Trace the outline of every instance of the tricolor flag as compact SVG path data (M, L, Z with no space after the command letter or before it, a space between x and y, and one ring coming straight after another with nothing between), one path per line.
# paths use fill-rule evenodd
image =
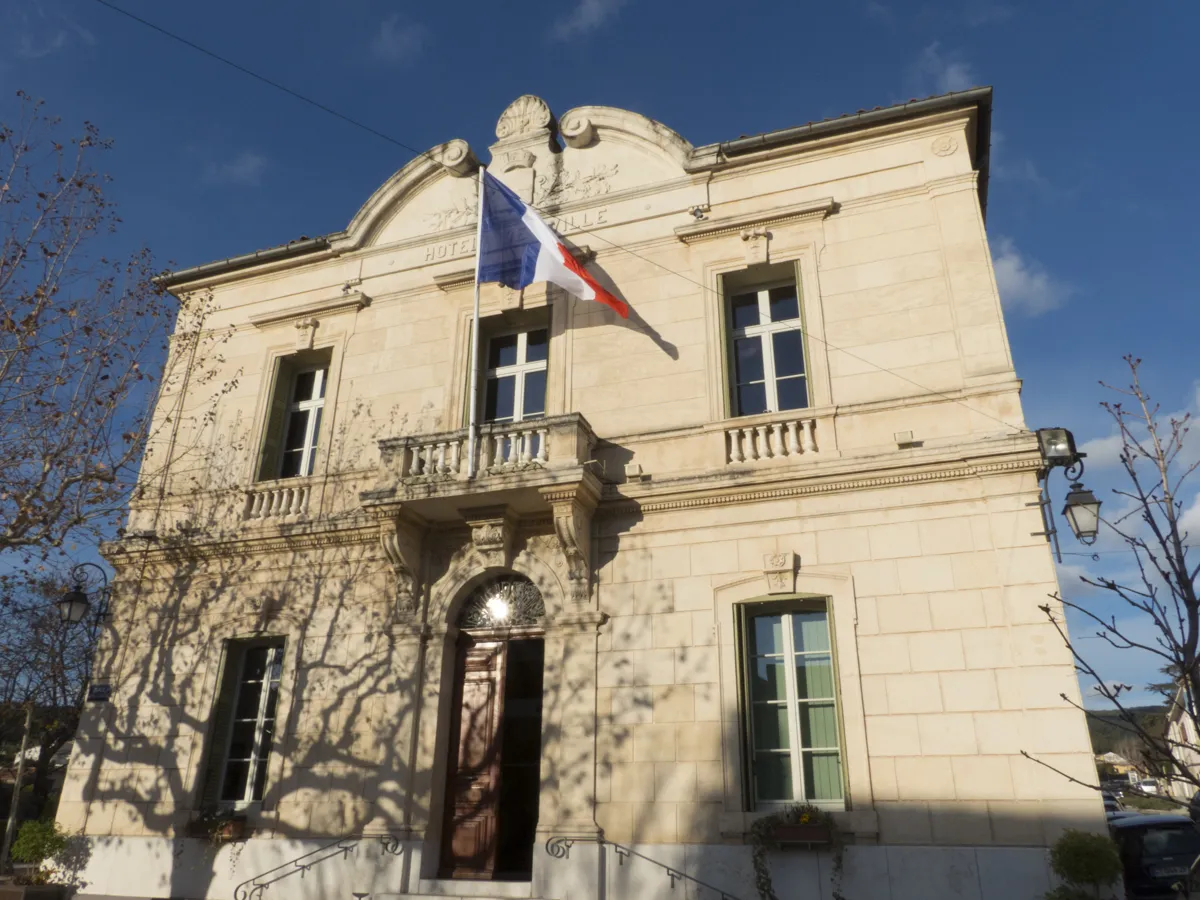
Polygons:
M532 283L544 281L554 284L580 299L597 301L607 305L623 318L629 318L628 306L599 285L576 260L551 228L511 190L484 170L482 174L482 215L479 226L478 279L480 283L497 282L511 289L521 289Z

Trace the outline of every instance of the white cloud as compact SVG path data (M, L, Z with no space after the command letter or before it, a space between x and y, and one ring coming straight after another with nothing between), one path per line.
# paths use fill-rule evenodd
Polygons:
M1087 454L1086 464L1089 469L1102 469L1114 467L1120 464L1120 454L1124 446L1121 435L1115 433L1104 437L1092 439L1083 443L1078 449L1082 452Z
M41 59L61 51L78 42L91 46L96 43L95 36L63 11L55 8L58 4L52 3L33 2L21 7L13 4L0 19L0 35L4 36L8 50L14 58L29 61Z
M1185 508L1180 516L1179 523L1180 530L1188 533L1187 546L1192 547L1200 546L1200 492L1193 497L1191 505Z
M204 166L203 181L208 184L252 187L260 185L268 160L263 156L252 151L243 151L233 158L222 163L210 162Z
M370 55L375 61L387 64L409 63L418 56L430 37L429 29L419 23L402 22L399 14L392 14L381 23L369 46Z
M1034 187L1043 194L1052 194L1053 190L1049 181L1041 175L1032 161L1026 157L1010 157L1006 134L995 128L991 134L991 143L989 153L989 170L992 176L999 180L1014 182L1023 182Z
M994 3L987 0L967 0L964 10L964 17L968 26L975 27L1006 20L1013 14L1013 10L1004 4Z
M578 37L583 37L597 30L610 19L614 17L625 4L627 0L579 0L578 5L569 13L554 23L551 29L551 37L558 40L568 40Z
M895 17L893 11L887 6L875 0L870 0L863 9L864 14L866 18L879 24L888 24L892 23Z
M1062 306L1072 292L1071 286L1051 276L1038 261L1023 256L1010 238L1000 236L995 243L996 248L993 254L993 263L1001 300L1007 311L1030 316L1037 316Z
M915 96L923 94L941 94L964 90L976 85L976 78L972 68L957 52L943 52L939 42L935 41L924 48L908 69L907 80Z

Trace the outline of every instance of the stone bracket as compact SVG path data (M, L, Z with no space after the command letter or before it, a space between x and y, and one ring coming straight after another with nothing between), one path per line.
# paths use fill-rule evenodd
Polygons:
M587 604L591 596L591 526L593 514L599 499L599 486L586 479L574 484L541 489L542 496L551 506L556 537L566 562L569 586L568 593L576 604Z
M405 511L399 511L381 521L379 535L380 545L391 567L396 580L397 610L405 617L414 616L419 610L422 587L421 559L426 529L423 521L414 515Z
M513 541L515 530L515 518L507 506L495 506L460 510L462 517L470 527L472 545L485 566L491 568L510 568L513 554Z

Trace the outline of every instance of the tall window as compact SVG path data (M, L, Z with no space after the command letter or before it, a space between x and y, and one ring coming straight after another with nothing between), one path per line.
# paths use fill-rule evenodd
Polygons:
M747 615L745 622L749 716L750 764L753 800L760 805L788 802L840 801L843 796L837 706L835 694L833 659L827 611L809 603Z
M269 757L274 743L276 717L284 648L280 643L250 645L233 643L227 658L226 672L212 727L213 750L210 757L208 799L235 806L262 800L266 780Z
M278 477L283 478L311 475L314 467L318 443L320 425L325 398L327 368L318 368L298 371L292 380L291 397L287 412L287 424L281 453Z
M802 328L796 283L792 281L732 295L729 300L729 318L732 338L733 400L736 415L742 416L807 407L808 400Z
M492 337L488 342L485 378L484 420L491 422L515 422L544 417L545 409L548 349L548 329L543 328Z

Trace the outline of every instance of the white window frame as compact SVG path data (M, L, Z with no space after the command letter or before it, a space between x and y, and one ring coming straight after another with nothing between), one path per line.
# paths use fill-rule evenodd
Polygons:
M835 809L844 809L846 791L845 750L842 745L840 704L838 699L836 654L828 606L800 602L792 605L766 605L758 609L750 608L745 611L743 648L746 709L747 774L749 778L749 799L754 809L771 809L798 803L810 803ZM758 751L755 745L755 702L753 696L753 670L756 660L761 654L755 654L752 633L755 618L782 616L782 627L784 671L790 759L791 763L792 799L767 800L759 799L755 767ZM798 695L795 660L797 656L818 656L829 655L831 668L832 696L827 698L805 698L806 701L832 702L836 734L839 744L831 747L805 747L802 742L799 708L801 701ZM841 798L809 800L803 774L803 757L805 752L837 752ZM817 611L824 614L829 650L796 653L792 620L793 614Z
M284 647L282 643L269 644L250 644L241 646L237 661L238 671L236 686L228 712L229 720L222 764L220 768L217 792L218 804L224 808L242 809L261 803L262 797L253 797L254 783L259 764L269 753L263 754L267 718L266 713L272 684L279 688L282 678ZM236 715L241 693L245 686L245 672L246 656L250 651L264 647L269 651L256 715L253 744L245 781L242 786L242 797L228 800L224 795L225 780L231 760L230 755L237 720ZM270 720L276 727L276 739L278 739L278 692L277 703ZM264 780L263 791L265 795L267 785Z
M282 473L284 463L288 450L286 443L293 414L307 411L306 429L302 448L300 472L296 475L287 477L306 477L312 474L318 449L319 429L317 410L322 412L319 418L324 419L323 410L327 388L328 368L324 366L303 368L294 373L287 387L289 400L280 438L279 460L277 470L279 478L285 478ZM312 398L304 401L293 400L296 385L300 377L309 373L315 373Z
M794 279L784 279L753 288L729 291L725 300L726 312L730 326L730 398L737 417L756 414L743 412L740 408L737 390L738 386L736 364L736 340L751 337L758 337L762 348L763 370L767 409L764 414L780 412L779 405L773 345L773 334L791 331L800 331L803 374L797 377L803 378L808 407L812 404L808 349L804 334L802 300L799 283ZM770 321L770 293L772 289L786 286L795 288L798 314L796 318L775 322ZM733 328L733 302L735 298L754 292L758 299L759 325Z
M485 408L481 411L485 422L518 423L527 420L524 415L524 401L526 376L533 372L547 372L547 385L546 389L548 394L548 368L550 335L548 326L541 325L518 331L503 331L488 336L485 359L490 358L490 347L492 340L517 335L517 362L511 365L485 369L484 374L484 390L480 400ZM486 419L487 387L489 380L516 375L514 382L514 394L513 417L509 419ZM534 331L545 331L547 335L546 343L547 351L545 359L530 362L526 362L528 335ZM543 397L543 409L541 413L530 417L530 420L546 417L546 398Z

